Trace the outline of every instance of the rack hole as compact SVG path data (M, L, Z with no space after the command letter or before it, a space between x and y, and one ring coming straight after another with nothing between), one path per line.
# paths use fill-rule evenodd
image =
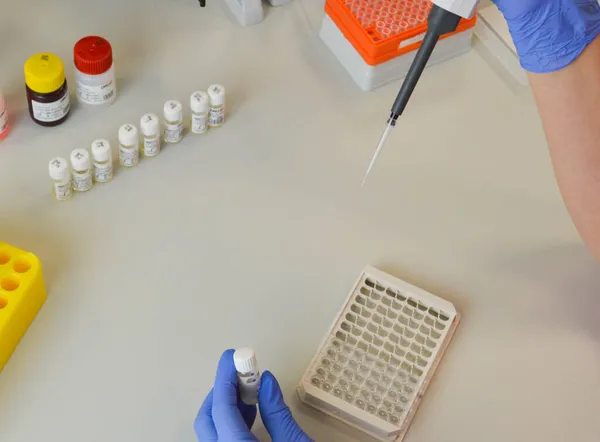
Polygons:
M373 288L375 287L375 283L370 279L368 277L365 281L365 283L368 287Z
M0 310L5 308L8 304L8 302L5 298L1 297L0 298Z
M370 291L369 289L363 286L360 289L360 293L364 295L369 295Z
M14 271L18 273L24 273L28 272L31 268L31 263L26 258L20 257L14 261L13 266Z
M4 265L8 263L11 259L11 255L6 251L2 250L0 250L0 265Z
M5 277L0 280L0 287L6 291L12 291L17 290L20 284L19 279L13 276L7 276L9 277Z
M409 298L407 302L411 307L416 308L417 308L417 302L411 298Z

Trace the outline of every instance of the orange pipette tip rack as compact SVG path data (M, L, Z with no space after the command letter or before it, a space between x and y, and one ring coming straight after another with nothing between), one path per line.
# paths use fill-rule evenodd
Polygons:
M418 49L427 30L427 17L432 6L431 2L427 0L326 0L325 11L347 39L359 53L366 63L372 66L380 64L399 56ZM476 16L470 19L463 19L455 32L444 35L442 39L449 37L474 27L476 22Z

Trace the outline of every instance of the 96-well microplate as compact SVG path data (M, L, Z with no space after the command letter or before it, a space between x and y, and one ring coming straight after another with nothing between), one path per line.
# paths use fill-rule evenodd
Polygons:
M369 266L363 272L305 374L298 389L302 401L359 429L383 441L402 440L406 433L423 395L461 318L451 303Z

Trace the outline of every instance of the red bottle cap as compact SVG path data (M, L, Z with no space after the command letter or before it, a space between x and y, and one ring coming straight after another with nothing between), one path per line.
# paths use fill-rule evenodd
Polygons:
M84 74L93 75L98 75L104 73L109 70L113 63L112 47L106 39L98 36L89 36L83 38L76 43L74 49L74 63L77 69Z

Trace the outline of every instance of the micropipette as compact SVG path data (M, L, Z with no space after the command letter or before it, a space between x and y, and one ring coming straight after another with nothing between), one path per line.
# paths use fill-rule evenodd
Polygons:
M362 183L364 185L386 142L399 117L403 113L427 63L437 43L442 35L456 30L462 18L468 18L472 17L480 0L433 0L433 5L427 20L428 28L420 47L416 54L394 103L384 131L373 154Z

